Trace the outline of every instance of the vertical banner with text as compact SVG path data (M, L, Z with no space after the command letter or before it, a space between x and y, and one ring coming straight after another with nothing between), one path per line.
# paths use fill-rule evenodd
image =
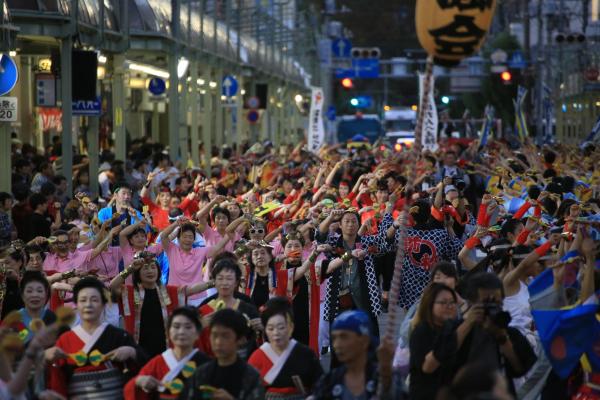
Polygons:
M325 134L323 118L323 112L324 96L322 88L317 87L313 87L312 90L310 111L309 115L308 136L308 150L316 154L320 148L324 144Z
M425 110L419 110L419 112L423 112L425 113L424 117L422 135L422 146L423 150L437 151L438 146L437 139L438 121L438 117L434 94L435 81L433 75L431 78L431 84L429 92L425 94L423 93L423 89L425 74L419 74L419 94L420 92L419 104L423 104L422 100L424 95L429 96L429 107Z

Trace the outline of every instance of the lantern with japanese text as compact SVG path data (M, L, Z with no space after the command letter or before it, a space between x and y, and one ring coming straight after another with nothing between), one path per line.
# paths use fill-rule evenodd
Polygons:
M417 0L416 11L416 26L418 38L422 46L434 59L434 63L443 66L450 67L458 65L462 59L471 56L482 45L492 21L497 0Z

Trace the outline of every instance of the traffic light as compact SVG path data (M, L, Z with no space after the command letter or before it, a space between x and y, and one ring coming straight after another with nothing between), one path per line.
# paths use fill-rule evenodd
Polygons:
M512 84L512 73L509 71L505 71L500 74L501 81L506 85Z
M352 97L349 101L349 102L351 106L356 108L367 109L372 107L373 103L373 99L371 96L367 95L357 95L359 96Z
M343 88L348 89L352 89L354 85L352 79L348 78L345 78L341 80L341 84Z
M441 98L441 102L446 105L450 103L450 97L448 96L442 96Z

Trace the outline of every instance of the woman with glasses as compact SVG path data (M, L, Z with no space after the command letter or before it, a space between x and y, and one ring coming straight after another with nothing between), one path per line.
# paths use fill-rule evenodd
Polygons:
M217 260L211 273L217 292L217 296L213 298L207 299L200 305L199 310L203 328L198 345L200 349L210 356L214 356L210 342L210 333L209 331L210 321L214 313L222 309L227 308L235 310L241 313L248 321L249 329L245 339L245 343L240 343L238 354L242 359L246 359L256 347L256 343L257 333L262 332L263 328L259 316L257 309L254 305L246 302L235 296L241 277L241 269L234 259L229 257L225 257Z
M434 399L439 389L444 386L450 384L459 365L457 354L465 338L475 324L482 321L484 317L483 307L474 306L465 314L465 318L461 323L457 318L457 296L454 290L441 283L432 283L424 290L418 310L413 322L413 328L410 338L410 382L409 393L411 399L420 400Z
M266 235L266 227L265 222L261 220L253 219L250 226L248 230L248 236L250 241L255 241L259 242L264 240Z
M185 304L187 297L201 292L213 286L212 281L182 286L162 285L160 269L152 253L142 252L128 267L111 281L110 288L119 300L120 315L124 317L124 327L149 356L153 357L161 353L168 347L167 326L168 315L176 308ZM133 285L124 283L130 274L133 278Z
M307 347L292 338L292 333L295 329L293 312L290 304L286 298L276 297L271 299L265 304L265 308L261 315L262 322L265 327L265 331L268 341L262 344L251 356L248 363L259 371L267 392L266 399L285 399L289 400L304 399L310 393L312 388L323 372L316 354Z

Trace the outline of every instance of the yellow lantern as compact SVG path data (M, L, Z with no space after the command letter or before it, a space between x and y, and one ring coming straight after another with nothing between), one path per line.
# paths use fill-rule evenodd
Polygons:
M464 58L468 57L478 50L482 44L491 24L497 0L417 0L416 11L416 26L418 38L422 46L433 58L435 64L449 67L456 66Z

